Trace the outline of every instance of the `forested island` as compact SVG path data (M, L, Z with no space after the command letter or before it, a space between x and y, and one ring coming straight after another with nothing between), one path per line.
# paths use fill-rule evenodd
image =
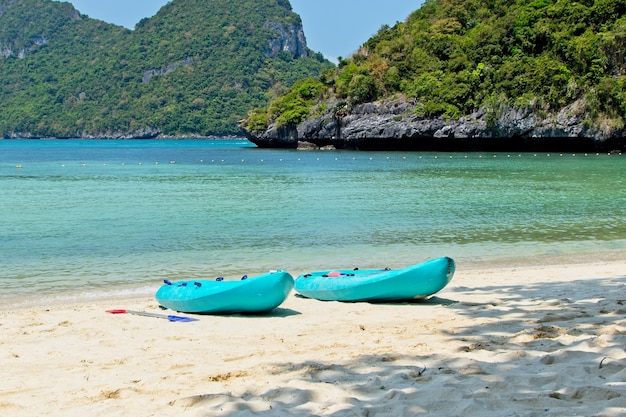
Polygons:
M428 0L404 21L391 26L384 25L351 56L340 59L338 67L307 47L304 27L288 0L171 0L154 17L143 19L131 30L84 16L69 3L46 0L0 0L0 138L168 138L246 136L260 147L437 150L574 150L621 151L625 149L626 85L626 0L459 0Z
M429 0L404 21L392 27L384 26L353 55L341 61L337 68L324 71L320 77L301 80L285 95L249 113L244 125L248 138L262 147L340 148L357 149L575 150L621 151L625 149L626 81L624 77L626 68L626 1L592 0Z
M11 138L71 137L82 138L127 138L184 137L241 135L239 124L250 109L266 105L270 99L281 96L298 79L318 76L324 70L335 66L320 55L308 49L300 17L294 13L288 0L172 0L153 17L141 20L133 31L84 16L69 3L46 0L0 0L0 137Z

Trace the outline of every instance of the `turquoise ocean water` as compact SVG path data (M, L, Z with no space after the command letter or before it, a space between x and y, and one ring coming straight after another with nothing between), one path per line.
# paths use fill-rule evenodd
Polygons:
M274 269L285 269L295 274L318 269L398 267L445 255L456 258L457 269L474 265L505 265L574 260L619 259L626 251L626 156L615 154L543 154L311 151L258 149L245 140L129 140L125 141L33 140L0 140L0 304L18 297L34 300L154 293L163 280L248 276Z

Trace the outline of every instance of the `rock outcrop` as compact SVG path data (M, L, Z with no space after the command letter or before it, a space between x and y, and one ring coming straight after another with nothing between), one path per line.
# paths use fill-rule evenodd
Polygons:
M243 130L246 137L260 147L291 148L326 148L368 150L390 150L539 151L609 151L625 149L624 130L618 129L590 127L586 120L585 103L580 101L551 114L545 114L532 108L520 109L506 106L496 111L483 108L467 116L452 120L442 117L426 118L415 113L416 106L405 100L398 100L357 105L349 111L337 111L341 103L328 103L328 110L318 117L308 119L298 125L270 126L267 130L250 132Z
M268 47L265 52L266 56L273 58L282 52L287 52L295 59L307 56L308 50L305 36L302 24L284 24L273 22L268 22L264 27L276 31L277 35L270 40Z
M142 78L142 83L148 83L154 76L167 74L176 70L181 66L181 63L176 62L171 64L164 68L158 69L152 69L144 72ZM183 67L193 65L193 57L186 57L182 62Z

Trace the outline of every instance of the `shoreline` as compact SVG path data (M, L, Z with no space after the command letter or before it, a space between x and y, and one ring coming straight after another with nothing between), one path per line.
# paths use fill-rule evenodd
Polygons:
M88 301L99 302L152 298L162 283L163 279L159 278L151 282L130 283L115 286L112 290L110 284L100 287L91 287L85 290L64 290L42 294L21 294L17 296L8 296L0 294L0 312L18 309L43 308L47 306L70 305L81 305ZM565 253L533 256L529 255L494 259L480 258L471 260L453 257L457 265L457 276L460 270L471 272L525 268L555 268L571 266L584 266L608 263L619 263L626 258L626 250L619 249L597 252ZM237 273L225 275L226 279L236 279L244 274L251 275L251 270L242 270ZM309 272L309 270L299 270L295 272L289 271L295 279L300 275ZM171 280L182 280L190 278L183 276L175 278L167 276ZM374 265L366 265L364 269L377 269ZM415 263L422 262L432 258L424 258ZM265 271L252 271L256 275ZM402 267L396 265L391 268Z
M237 416L265 413L278 416L299 415L365 416L430 415L498 416L573 415L616 416L626 414L626 294L626 260L561 265L509 266L490 268L461 266L448 286L427 301L399 303L337 303L300 298L293 293L274 313L257 316L199 316L195 323L181 323L130 315L112 315L104 312L111 307L159 312L155 297L80 301L52 306L0 310L2 387L0 391L0 411L13 416L50 415Z

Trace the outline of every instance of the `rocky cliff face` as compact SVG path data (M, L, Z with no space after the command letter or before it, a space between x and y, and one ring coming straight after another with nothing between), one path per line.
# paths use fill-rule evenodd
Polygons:
M577 102L553 114L542 115L533 109L502 108L496 113L487 109L481 109L470 115L454 120L448 120L442 117L427 119L416 114L414 105L407 101L400 100L357 105L349 112L337 112L338 103L328 103L329 110L320 116L306 120L298 126L290 125L281 127L271 126L265 131L244 132L247 138L260 147L357 149L364 150L424 150L555 151L602 151L625 150L624 130L591 128L585 121L584 102Z
M275 57L281 52L287 52L295 59L307 56L308 50L302 24L284 24L273 22L269 22L264 26L277 32L277 36L272 39L269 44L265 54L271 58Z

